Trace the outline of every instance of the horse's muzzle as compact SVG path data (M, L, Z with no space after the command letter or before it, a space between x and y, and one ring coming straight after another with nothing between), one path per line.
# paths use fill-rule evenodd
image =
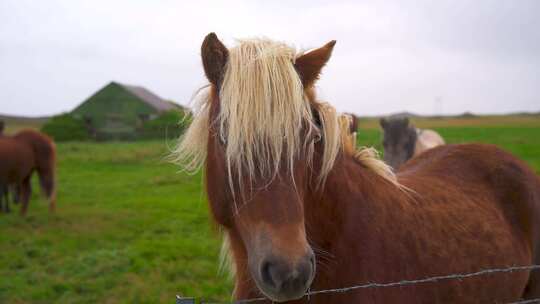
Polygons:
M315 257L310 248L310 252L293 264L283 258L274 256L270 256L262 260L259 267L259 272L258 285L262 292L273 301L281 302L298 299L304 296L312 282L315 274Z

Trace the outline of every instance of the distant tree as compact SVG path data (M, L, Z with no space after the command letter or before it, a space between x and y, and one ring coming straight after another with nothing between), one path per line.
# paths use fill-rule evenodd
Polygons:
M80 141L89 140L90 136L83 120L75 118L71 114L66 113L51 117L42 127L41 131L50 136L56 141Z

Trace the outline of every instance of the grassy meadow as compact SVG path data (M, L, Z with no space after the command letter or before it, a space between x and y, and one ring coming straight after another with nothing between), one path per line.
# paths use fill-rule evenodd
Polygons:
M16 116L4 115L0 114L0 120L5 123L5 131L7 134L11 134L25 128L30 128L39 129L48 119L48 117L33 118Z
M48 214L46 202L39 196L36 182L28 216L22 219L16 212L0 215L0 303L174 303L174 297L177 293L216 300L228 300L233 284L223 275L218 275L219 234L210 223L200 174L191 176L178 172L178 168L163 161L173 143L162 141L96 143L76 142L58 144L58 212L53 215ZM440 132L449 143L483 142L496 144L512 152L529 163L540 173L540 116L500 116L453 119L412 119L420 127L431 127ZM380 132L374 119L361 119L358 140L359 145L373 145L380 149Z

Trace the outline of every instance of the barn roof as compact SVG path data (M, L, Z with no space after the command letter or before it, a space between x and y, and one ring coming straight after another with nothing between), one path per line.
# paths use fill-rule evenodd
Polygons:
M163 99L152 92L143 87L118 83L119 82L114 82L123 88L160 112L165 111L171 110L179 107L171 102L170 102Z

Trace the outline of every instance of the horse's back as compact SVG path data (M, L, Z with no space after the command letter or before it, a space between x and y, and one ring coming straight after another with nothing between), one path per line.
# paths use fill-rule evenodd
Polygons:
M25 129L20 131L13 136L13 138L23 142L25 142L33 146L37 154L45 154L54 153L55 147L53 140L45 134L35 130L29 129Z
M468 204L478 204L479 209L499 210L506 223L511 229L511 235L527 244L531 255L529 263L540 264L540 179L537 174L522 161L505 151L493 145L479 144L466 144L462 145L445 145L431 149L408 162L398 172L399 179L408 187L420 193L430 192L432 187L445 187L441 192L448 193L462 193L461 201L453 201L449 200L449 204L465 204L462 200L474 197ZM536 283L534 294L540 297L540 273L534 271L531 276Z
M54 170L56 159L56 148L53 140L45 134L35 130L29 129L24 130L20 131L13 136L13 138L32 147L38 171L41 169Z
M495 198L503 204L507 204L509 201L526 203L531 210L540 210L540 179L528 165L511 154L493 145L483 144L462 144L460 145L444 145L431 149L412 159L401 167L398 173L398 177L411 185L413 189L420 186L429 187L422 182L417 181L427 179L442 182L447 185L449 190L455 187L461 189L476 189L480 191L487 191Z
M443 174L444 178L459 175L461 179L465 175L473 177L480 175L485 177L488 174L496 174L517 178L526 176L530 179L534 179L538 180L538 176L523 162L508 152L501 149L494 145L486 144L454 144L438 146L412 159L403 165L397 173L401 176L406 176L418 174L427 174L434 175Z
M522 161L505 151L492 145L480 144L466 144L462 145L445 145L431 149L412 159L401 167L397 174L400 182L405 186L413 190L419 199L418 203L437 210L453 210L460 227L468 231L475 231L478 240L491 245L492 262L498 260L491 267L504 267L508 265L517 265L540 264L540 177ZM533 272L529 275L527 288L522 295L526 298L540 297L540 271ZM450 223L444 222L443 226Z

